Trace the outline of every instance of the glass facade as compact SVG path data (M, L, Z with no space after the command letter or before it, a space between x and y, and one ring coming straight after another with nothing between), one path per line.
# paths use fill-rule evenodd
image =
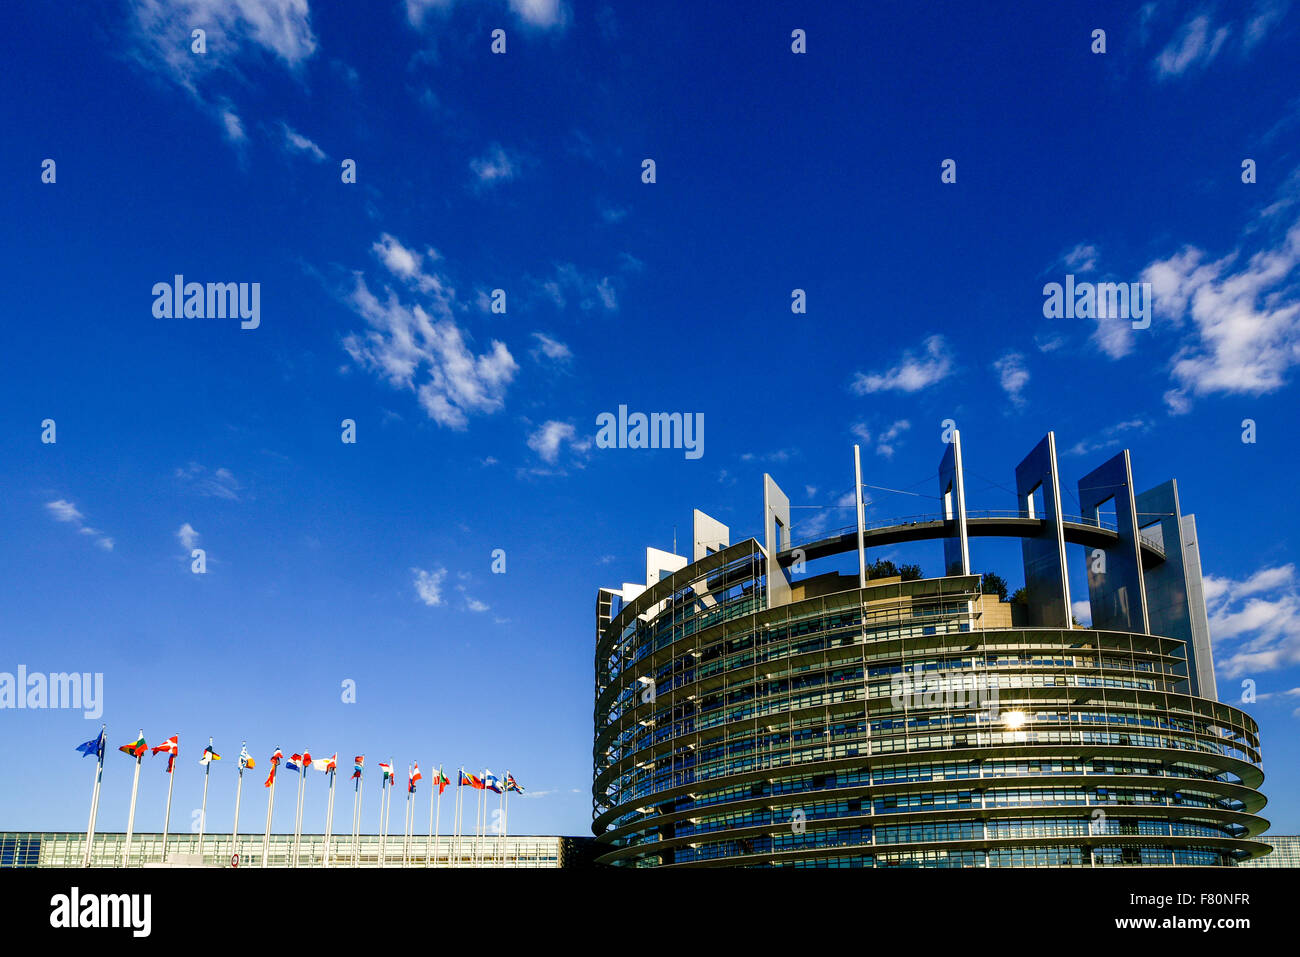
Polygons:
M552 836L490 836L484 839L462 838L458 846L455 837L444 836L432 841L426 836L414 836L407 846L401 834L387 838L384 867L554 868L570 866L586 858L580 845L591 840ZM0 867L81 867L85 856L85 834L61 832L0 832ZM168 836L167 861L174 866L231 866L236 851L239 855L238 867L262 867L263 835L241 835L236 846L229 834L206 835L200 862L197 833ZM125 837L123 833L95 834L91 858L91 867L145 867L162 865L162 833L133 834L130 861L124 859ZM361 835L355 846L350 835L331 837L329 867L380 867L380 838L376 835ZM267 849L267 867L293 867L293 834L272 834ZM299 845L298 867L325 867L323 834L303 835Z
M1268 835L1260 839L1272 848L1271 852L1265 856L1245 862L1243 866L1271 868L1285 868L1300 867L1300 836L1294 835Z
M978 575L847 584L767 609L762 548L750 539L707 556L654 584L619 610L598 603L593 811L598 861L624 866L887 867L1230 866L1265 853L1258 728L1248 714L1189 692L1183 642L1158 635L1076 628L996 627L983 612Z

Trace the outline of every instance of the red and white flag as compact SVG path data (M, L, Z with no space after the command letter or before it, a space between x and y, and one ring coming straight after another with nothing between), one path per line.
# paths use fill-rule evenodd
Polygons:
M156 755L161 752L169 754L169 759L167 769L167 773L172 773L175 759L178 754L178 735L174 735L157 746L152 748L152 753Z

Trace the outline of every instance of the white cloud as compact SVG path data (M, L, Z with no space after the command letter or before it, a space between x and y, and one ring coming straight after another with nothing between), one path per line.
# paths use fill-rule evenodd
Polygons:
M595 309L598 305L608 311L618 311L617 295L611 277L605 276L598 279L594 275L586 275L571 262L556 266L554 277L541 284L541 290L561 310L567 306L569 296L576 296L580 308L584 311Z
M442 595L442 586L447 574L447 570L440 566L432 570L425 570L418 568L410 569L414 576L414 585L418 597L426 606L435 607L445 604Z
M1078 600L1071 603L1071 609L1073 617L1086 627L1091 627L1092 621L1090 604L1090 600Z
M1124 439L1125 433L1135 432L1147 432L1151 427L1151 423L1147 420L1137 418L1121 422L1105 428L1098 435L1088 439L1081 440L1068 450L1067 454L1074 455L1083 455L1113 447L1120 444Z
M1098 257L1098 250L1091 244L1080 243L1062 257L1062 263L1069 269L1078 273L1089 272L1095 269Z
M46 503L46 508L57 521L81 523L83 516L73 503L61 499Z
M1190 409L1191 397L1219 393L1256 396L1273 392L1286 385L1288 371L1300 361L1300 303L1294 283L1294 272L1300 264L1300 222L1296 222L1278 245L1259 251L1242 264L1236 251L1214 262L1205 261L1203 251L1189 247L1165 260L1153 262L1144 270L1143 279L1152 283L1155 312L1180 326L1190 318L1191 331L1171 360L1171 376L1176 387L1165 398L1174 412Z
M1204 580L1206 602L1209 610L1211 634L1216 649L1217 669L1229 677L1276 670L1300 663L1300 592L1298 592L1294 564L1262 568L1241 581L1207 575Z
M1182 75L1194 65L1205 66L1218 55L1231 32L1231 28L1227 25L1214 29L1208 15L1200 14L1186 21L1174 37L1155 59L1154 68L1158 79L1162 80Z
M286 147L292 152L305 153L311 157L315 162L322 162L327 158L325 153L315 142L299 133L286 124L280 123Z
M886 458L892 458L895 453L895 442L905 430L910 429L910 422L906 420L897 420L885 430L876 436L876 453Z
M540 354L549 359L560 361L566 361L572 358L572 352L567 345L540 332L535 332L531 335L538 341L539 345L533 352L534 356Z
M1007 395L1013 405L1018 407L1024 404L1024 400L1021 394L1030 379L1030 374L1026 367L1023 354L1016 352L1008 352L993 363L994 370L998 373L1000 386Z
M247 138L240 117L229 108L222 110L220 117L227 139L234 143L243 143Z
M1274 2L1264 2L1256 5L1257 14L1246 22L1243 39L1244 49L1248 51L1264 39L1272 27L1283 19L1289 7L1289 0L1274 0Z
M191 462L186 466L177 468L174 474L182 483L203 495L231 501L239 501L242 486L228 468L220 467L213 471L195 462Z
M193 549L200 537L199 533L194 529L190 523L186 522L178 530L176 534L179 542L187 552Z
M537 453L547 463L554 464L566 444L575 452L580 454L585 453L590 449L592 443L590 438L581 440L577 439L576 430L572 424L550 419L532 433L527 440L528 447Z
M159 74L191 95L204 111L216 119L231 142L241 145L246 138L239 115L223 98L203 89L221 73L242 89L253 84L244 74L243 65L267 56L294 71L314 54L316 46L307 0L129 0L129 56L143 69ZM205 30L206 53L196 55L191 48L191 34L196 27Z
M524 22L535 27L547 28L563 25L567 16L567 12L560 0L509 0L510 9Z
M494 339L485 353L475 355L467 345L465 334L453 319L454 290L442 276L428 274L421 269L421 259L437 255L431 250L421 258L386 233L375 246L376 253L393 274L404 279L425 294L432 314L419 304L408 306L389 288L386 300L380 302L358 273L350 305L370 324L370 330L345 336L343 347L358 365L382 376L393 387L413 390L426 414L441 425L460 431L468 426L468 415L493 413L504 407L505 393L519 367L504 344Z
M508 0L506 5L522 24L540 29L563 28L567 23L569 15L567 7L561 0ZM404 0L408 21L416 28L422 27L429 12L434 11L445 13L456 7L457 0Z
M875 433L870 430L865 423L856 423L850 426L850 432L864 445L870 446L874 441L876 454L880 455L886 458L892 458L896 451L895 442L902 434L910 428L910 420L897 420L883 430ZM851 492L847 499L854 501Z
M518 160L510 155L499 144L493 144L483 156L471 160L469 166L479 185L490 186L500 182L507 182L514 179L519 171Z
M923 342L923 355L919 358L910 350L904 351L898 364L888 370L868 374L857 373L851 386L852 391L859 395L871 394L882 391L893 390L911 393L921 390L947 377L952 371L952 359L944 339L939 335L932 335Z
M481 613L490 610L490 606L483 602L470 596L465 596L466 607L472 612Z
M64 499L58 499L45 504L47 511L54 520L72 525L80 534L95 537L97 546L106 551L112 551L114 547L114 540L110 537L104 535L97 529L84 524L84 517L75 504Z

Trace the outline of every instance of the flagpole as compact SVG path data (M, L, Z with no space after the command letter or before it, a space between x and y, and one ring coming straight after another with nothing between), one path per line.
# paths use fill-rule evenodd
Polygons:
M89 867L97 817L97 813L102 779L104 756L106 748L106 725L102 725L97 751L97 768L95 780L92 789L92 797L84 858L82 867Z
M460 838L462 794L463 767L458 772L458 778L456 786L454 809L453 845L456 856L456 867L460 867L460 857L461 849ZM451 857L449 852L449 867L451 864Z
M430 809L431 814L430 831L430 842L426 856L426 867L437 864L433 857L435 844L437 839L437 825L440 825L440 804L442 787L441 782L443 769L440 764L435 782L439 788L436 797L436 801L438 812L437 816L439 819L436 826L433 820L435 816L435 797L432 793Z
M212 762L210 756L205 765L205 777L200 819L200 827L198 847L199 865L203 866L203 851L206 823L206 806L208 791L210 768ZM212 753L213 740L210 736L208 754Z
M240 806L242 793L242 777L244 769L244 760L243 756L246 750L246 740L241 744L241 752L238 761L237 790L232 837L232 855L238 855L239 851L238 839Z
M508 768L506 772L505 782L502 788L501 803L502 817L501 824L500 857L501 866L505 867L506 855L508 808L509 782L511 780Z
M329 867L330 843L332 834L333 812L335 791L334 791L336 768L332 768L329 773L330 779L328 791L328 801L326 821L326 831L325 836L323 866Z
M354 796L352 822L351 857L352 865L356 867L357 855L357 841L358 821L359 813L358 800L360 792L360 778L354 778Z
M169 785L162 845L162 864L166 865L167 857L167 847L169 831L170 814L174 782L175 777L174 772L174 762L178 754L169 754Z
M480 776L480 782L483 786L479 788L478 800L476 808L476 834L473 858L476 866L481 862L482 845L486 842L481 834L485 829L486 789L486 779L487 771L485 767Z
M354 834L353 854L355 866L360 866L360 851L359 847L360 833L360 829L362 825L362 818L363 792L361 789L361 785L364 775L364 770L361 775L357 778L355 799L356 801L356 812Z
M299 767L299 777L296 801L294 840L292 854L292 867L298 867L301 829L301 820L303 808L303 787L305 779L308 752L304 751L301 756Z
M271 773L267 817L262 856L262 868L268 867L269 843L272 823L273 809L276 786L278 782L278 762L273 757L271 763Z
M124 867L130 867L130 852L134 829L135 814L138 791L138 784L143 753L142 749L136 756L137 762L133 779L132 793L127 830L124 847ZM144 736L142 728L136 741L143 741Z
M386 779L381 770L381 800L379 812L379 822L377 830L378 834L379 842L377 857L379 866L384 867L383 839L384 804L387 784Z
M411 779L414 769L408 765L408 788L406 800L404 827L403 857L402 866L406 867L409 863L409 857L410 837L412 829L412 800L414 783Z
M384 856L386 861L386 847L388 838L390 834L391 806L392 797L395 784L395 773L390 773L390 781L388 794L387 805L384 816ZM389 764L391 772L395 771L395 763L391 755Z

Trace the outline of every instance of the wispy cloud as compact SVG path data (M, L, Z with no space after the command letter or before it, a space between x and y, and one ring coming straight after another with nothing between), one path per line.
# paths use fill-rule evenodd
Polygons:
M268 58L293 71L313 55L317 45L307 0L128 0L128 55L136 65L187 92L200 107L218 121L229 141L240 146L246 138L241 118L226 96L211 89L220 79L233 88L246 88L252 84L245 74L248 67ZM205 52L193 53L191 35L196 28L205 31Z
M112 551L115 543L113 539L103 534L97 529L85 524L84 517L80 511L73 502L63 499L58 499L46 503L45 507L47 511L54 520L71 525L81 534L95 538L95 545L106 551Z
M415 567L411 569L414 579L414 586L418 599L427 606L434 607L443 605L442 587L447 575L447 570L440 566L430 570L426 570Z
M618 310L618 300L613 280L608 276L597 277L593 274L585 274L572 263L565 263L556 267L553 277L541 283L541 292L560 309L565 309L571 297L576 298L580 309L587 311L599 308L612 312Z
M1293 279L1300 262L1300 221L1296 221L1279 244L1259 250L1243 263L1237 250L1217 260L1208 260L1204 251L1191 247L1147 266L1142 278L1152 284L1155 313L1181 325L1189 318L1191 329L1170 362L1174 387L1164 397L1174 413L1188 411L1193 397L1217 393L1258 396L1276 391L1286 385L1289 371L1300 362L1300 299Z
M176 534L178 540L184 549L188 552L194 548L200 538L199 534L190 523L186 522L178 530Z
M946 378L952 371L953 361L946 342L941 335L933 335L924 340L922 353L919 357L910 350L905 350L896 365L884 371L869 373L857 373L851 386L852 391L861 396L883 391L917 392Z
M324 151L313 141L290 127L284 123L280 124L285 147L289 152L305 154L316 162L323 162L327 157Z
M897 420L879 432L873 432L865 423L856 423L850 427L850 432L863 444L869 446L874 444L876 454L888 459L892 458L896 452L897 440L912 427L909 420ZM849 499L856 502L851 493Z
M230 470L223 467L212 470L196 462L190 462L186 466L177 468L173 474L186 487L205 496L218 498L230 501L240 501L243 487Z
M1108 426L1096 435L1080 441L1068 450L1067 454L1080 456L1120 445L1128 434L1147 432L1152 426L1151 421L1140 418L1136 418Z
M1208 15L1201 14L1187 20L1156 58L1153 65L1157 77L1162 80L1182 75L1194 66L1203 67L1217 57L1231 33L1229 25L1214 27Z
M527 446L535 452L546 462L550 464L556 463L563 448L567 445L575 454L584 455L591 449L592 441L590 437L579 439L575 427L570 423L550 419L530 434L527 440Z
M522 25L543 30L566 27L569 19L569 8L560 0L508 0L495 5L508 8ZM447 13L466 0L405 0L405 7L409 23L416 28L424 27L431 13Z
M1205 68L1231 48L1242 58L1246 57L1273 32L1273 28L1283 21L1290 5L1289 0L1256 0L1249 12L1233 23L1228 19L1216 23L1218 11L1213 7L1203 7L1182 21L1152 62L1152 69L1157 81L1170 81ZM1148 39L1159 12L1157 4L1147 4L1140 13L1139 33L1143 43Z
M1008 352L996 360L992 365L999 378L999 383L1012 405L1018 408L1024 406L1023 390L1030 380L1030 374L1025 363L1024 355L1017 352Z
M437 253L416 254L386 233L375 245L375 252L390 272L424 296L425 304L406 305L390 287L382 301L372 292L359 272L349 304L370 324L368 331L346 335L342 346L358 365L383 377L392 387L413 390L426 414L438 424L457 430L466 429L470 414L490 414L504 407L505 394L519 367L504 343L493 339L485 353L475 354L467 344L465 331L454 320L455 291L443 275L426 272L421 263Z
M498 144L493 144L484 155L470 160L469 167L478 186L488 187L515 179L520 171L520 160L513 154L509 153Z
M532 352L534 358L541 356L559 362L566 362L572 358L572 351L566 344L540 332L535 332L531 335L539 344Z
M1071 250L1062 256L1061 264L1068 269L1077 273L1090 272L1096 268L1098 257L1098 249L1092 244L1080 243Z
M1300 592L1298 592L1294 564L1262 568L1244 579L1237 580L1207 575L1204 581L1205 598L1209 610L1211 632L1216 648L1218 670L1230 677L1276 670L1300 663Z

